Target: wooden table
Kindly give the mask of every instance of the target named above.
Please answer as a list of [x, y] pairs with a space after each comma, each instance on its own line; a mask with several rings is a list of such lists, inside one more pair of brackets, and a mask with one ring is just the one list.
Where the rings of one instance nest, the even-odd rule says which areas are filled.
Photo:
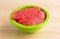
[[[60, 39], [60, 1], [58, 0], [0, 0], [0, 39]], [[37, 5], [41, 5], [45, 7], [50, 11], [51, 17], [50, 21], [49, 22], [45, 27], [34, 34], [25, 34], [21, 32], [14, 26], [10, 23], [9, 18], [10, 12], [15, 8], [22, 5], [26, 5], [24, 4], [32, 4]]]

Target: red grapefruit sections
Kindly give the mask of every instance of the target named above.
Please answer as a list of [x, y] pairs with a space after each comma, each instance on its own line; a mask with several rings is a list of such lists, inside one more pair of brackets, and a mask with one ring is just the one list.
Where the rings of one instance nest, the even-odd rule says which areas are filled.
[[44, 21], [46, 16], [45, 15], [44, 11], [40, 10], [40, 8], [36, 7], [32, 8], [28, 8], [21, 10], [19, 10], [15, 12], [14, 13], [12, 16], [12, 18], [16, 21], [21, 24], [27, 25], [31, 26], [29, 25], [34, 25], [40, 23]]

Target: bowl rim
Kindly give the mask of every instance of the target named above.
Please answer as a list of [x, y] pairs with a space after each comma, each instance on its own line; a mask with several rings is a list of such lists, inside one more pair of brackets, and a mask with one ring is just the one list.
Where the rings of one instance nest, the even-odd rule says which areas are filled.
[[45, 8], [42, 6], [37, 6], [39, 7], [46, 12], [46, 16], [47, 15], [45, 20], [41, 23], [35, 25], [29, 26], [28, 26], [21, 24], [17, 23], [16, 21], [12, 19], [12, 14], [16, 11], [21, 9], [25, 7], [28, 7], [33, 6], [33, 7], [37, 5], [22, 5], [24, 6], [20, 6], [16, 8], [10, 12], [11, 14], [10, 15], [10, 19], [11, 23], [15, 25], [17, 27], [29, 28], [39, 27], [45, 24], [49, 21], [50, 17], [49, 11]]

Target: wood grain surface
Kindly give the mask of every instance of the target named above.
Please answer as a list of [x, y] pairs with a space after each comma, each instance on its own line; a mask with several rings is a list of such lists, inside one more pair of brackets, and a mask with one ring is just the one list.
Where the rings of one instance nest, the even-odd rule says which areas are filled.
[[[0, 39], [60, 39], [60, 0], [0, 0]], [[50, 15], [51, 15], [49, 23], [43, 28], [34, 34], [25, 34], [21, 32], [14, 26], [10, 23], [9, 18], [10, 12], [15, 8], [22, 5], [27, 5], [25, 4], [30, 4], [39, 5], [40, 7], [40, 5], [45, 7], [46, 8], [50, 11]]]

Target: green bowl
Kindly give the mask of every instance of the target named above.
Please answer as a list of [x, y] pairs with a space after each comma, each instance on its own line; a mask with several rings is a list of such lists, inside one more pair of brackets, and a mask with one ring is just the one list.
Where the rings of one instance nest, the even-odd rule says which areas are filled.
[[46, 18], [43, 22], [36, 25], [30, 26], [26, 26], [22, 24], [17, 23], [16, 21], [12, 19], [12, 17], [13, 13], [17, 11], [17, 10], [21, 10], [27, 8], [32, 8], [36, 6], [33, 5], [23, 5], [25, 6], [20, 6], [13, 10], [10, 15], [10, 19], [11, 23], [17, 27], [17, 28], [25, 33], [33, 33], [37, 31], [46, 25], [49, 20], [50, 16], [49, 11], [43, 7], [41, 6], [37, 6], [41, 8], [40, 9], [44, 11], [46, 14]]

